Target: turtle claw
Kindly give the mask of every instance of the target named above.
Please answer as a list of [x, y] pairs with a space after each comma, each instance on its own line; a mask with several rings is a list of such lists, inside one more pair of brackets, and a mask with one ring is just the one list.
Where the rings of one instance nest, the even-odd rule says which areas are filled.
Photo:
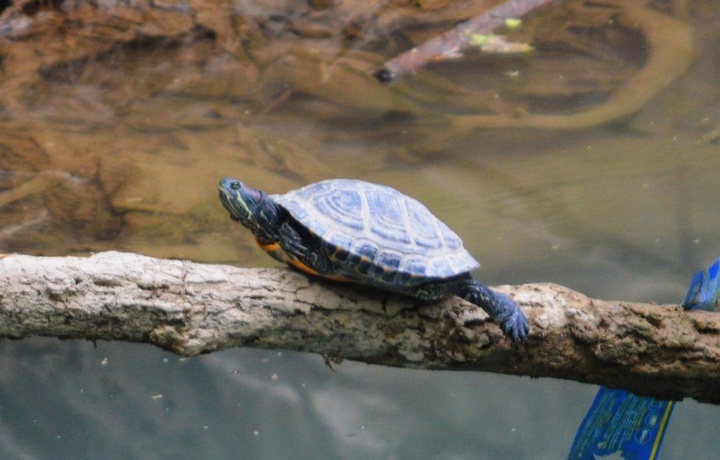
[[511, 339], [515, 344], [526, 340], [529, 330], [529, 326], [525, 315], [512, 298], [505, 294], [496, 292], [491, 290], [487, 287], [468, 275], [460, 279], [460, 285], [455, 292], [458, 295], [484, 309], [498, 324], [505, 335]]
[[529, 326], [526, 318], [524, 314], [517, 305], [514, 300], [504, 293], [493, 292], [495, 299], [494, 305], [495, 313], [495, 318], [503, 332], [510, 338], [513, 343], [519, 343], [525, 341], [529, 332]]

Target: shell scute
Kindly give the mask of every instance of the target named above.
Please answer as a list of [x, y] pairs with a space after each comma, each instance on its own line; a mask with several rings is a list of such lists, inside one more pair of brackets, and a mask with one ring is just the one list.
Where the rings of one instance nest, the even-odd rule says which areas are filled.
[[345, 248], [351, 248], [354, 240], [351, 235], [339, 232], [323, 232], [330, 235], [325, 239], [331, 246], [343, 250], [348, 250]]
[[317, 210], [326, 216], [330, 216], [338, 222], [350, 228], [361, 231], [364, 227], [364, 220], [362, 212], [363, 207], [362, 198], [359, 192], [354, 190], [334, 190], [333, 193], [313, 196], [312, 201]]
[[419, 203], [413, 202], [409, 202], [407, 205], [409, 223], [414, 232], [416, 244], [424, 248], [437, 249], [442, 247], [443, 241], [437, 233], [436, 222], [440, 221], [428, 211], [424, 206]]
[[372, 224], [368, 226], [369, 230], [382, 238], [407, 244], [411, 244], [411, 239], [408, 233], [408, 227], [404, 214], [402, 195], [388, 193], [384, 190], [369, 190], [365, 195], [367, 202], [368, 212], [372, 220]]
[[367, 242], [363, 242], [358, 245], [354, 246], [353, 251], [362, 257], [366, 258], [371, 261], [374, 261], [379, 249], [377, 245]]
[[387, 269], [397, 270], [400, 266], [404, 255], [386, 250], [380, 252], [376, 258], [374, 259], [375, 263]]

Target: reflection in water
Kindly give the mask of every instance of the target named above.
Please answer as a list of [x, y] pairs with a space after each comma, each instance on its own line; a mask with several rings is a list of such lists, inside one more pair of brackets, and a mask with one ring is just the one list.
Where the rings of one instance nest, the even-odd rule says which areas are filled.
[[[229, 220], [217, 201], [216, 183], [224, 175], [243, 176], [252, 185], [277, 194], [329, 177], [352, 177], [390, 185], [420, 200], [456, 230], [483, 265], [479, 278], [490, 284], [553, 280], [596, 297], [679, 303], [689, 275], [720, 255], [716, 202], [720, 164], [716, 133], [720, 123], [717, 4], [711, 1], [681, 2], [632, 2], [649, 10], [636, 29], [617, 8], [570, 1], [538, 13], [511, 37], [517, 42], [532, 42], [538, 52], [520, 59], [473, 56], [432, 68], [387, 87], [369, 75], [392, 52], [404, 50], [485, 7], [484, 2], [420, 2], [413, 8], [343, 1], [325, 2], [195, 2], [182, 8], [156, 8], [154, 2], [96, 6], [68, 0], [6, 7], [0, 23], [0, 54], [3, 65], [0, 120], [0, 251], [60, 255], [110, 249], [131, 250], [151, 255], [258, 266], [272, 263]], [[269, 371], [259, 362], [277, 355], [244, 349], [182, 362], [142, 346], [100, 344], [98, 351], [82, 343], [43, 340], [2, 344], [5, 386], [0, 405], [3, 456], [114, 458], [186, 458], [288, 457], [276, 439], [288, 435], [297, 457], [394, 458], [504, 458], [561, 458], [595, 389], [567, 382], [540, 381], [485, 375], [399, 371], [345, 363], [333, 374], [313, 357], [289, 354]], [[483, 115], [518, 121], [529, 115], [582, 113], [609, 101], [638, 73], [662, 91], [638, 113], [607, 126], [579, 131], [527, 129], [481, 130], [455, 122]], [[716, 409], [684, 402], [677, 407], [663, 450], [668, 457], [715, 458]], [[679, 30], [694, 29], [696, 55], [687, 73], [680, 75], [690, 56], [656, 63], [683, 38], [671, 34], [660, 40], [643, 32], [659, 14]]]

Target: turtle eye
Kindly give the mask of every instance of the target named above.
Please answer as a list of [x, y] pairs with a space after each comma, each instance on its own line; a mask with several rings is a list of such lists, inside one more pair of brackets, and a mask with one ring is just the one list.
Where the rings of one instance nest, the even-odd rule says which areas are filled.
[[240, 190], [242, 185], [239, 181], [235, 181], [230, 184], [230, 189], [233, 190]]

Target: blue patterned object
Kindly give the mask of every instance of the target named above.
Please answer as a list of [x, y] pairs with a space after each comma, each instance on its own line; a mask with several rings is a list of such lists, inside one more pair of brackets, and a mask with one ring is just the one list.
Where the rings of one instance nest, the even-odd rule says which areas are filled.
[[683, 303], [684, 310], [694, 310], [698, 309], [710, 311], [716, 311], [716, 305], [720, 291], [720, 277], [717, 276], [720, 272], [720, 258], [718, 258], [705, 270], [696, 273], [692, 278], [688, 292]]
[[621, 454], [622, 458], [628, 460], [648, 460], [657, 459], [665, 432], [674, 406], [674, 401], [665, 401], [647, 397], [639, 397], [625, 390], [609, 389], [601, 386], [592, 404], [575, 437], [568, 459], [579, 460], [592, 460], [614, 454]]

